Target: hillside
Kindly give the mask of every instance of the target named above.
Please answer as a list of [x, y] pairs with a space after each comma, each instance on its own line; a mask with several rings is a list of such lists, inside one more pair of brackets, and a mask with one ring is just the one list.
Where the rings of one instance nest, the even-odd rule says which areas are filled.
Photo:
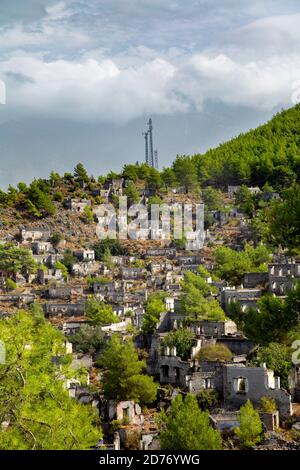
[[239, 136], [203, 154], [197, 154], [192, 157], [198, 172], [199, 178], [202, 183], [223, 186], [242, 183], [262, 186], [267, 182], [278, 189], [289, 186], [295, 180], [300, 178], [300, 104], [294, 107], [276, 114], [269, 122], [257, 128]]

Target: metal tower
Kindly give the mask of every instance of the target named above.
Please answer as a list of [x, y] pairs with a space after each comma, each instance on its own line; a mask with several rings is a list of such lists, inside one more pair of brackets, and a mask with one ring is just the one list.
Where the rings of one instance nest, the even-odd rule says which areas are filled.
[[143, 135], [145, 139], [145, 161], [148, 166], [149, 164], [149, 152], [148, 139], [149, 131], [145, 132], [144, 131]]
[[158, 160], [158, 152], [156, 149], [154, 153], [155, 163], [155, 169], [159, 170], [157, 169], [159, 169]]
[[150, 159], [150, 163], [149, 161], [151, 167], [154, 167], [154, 159], [153, 142], [153, 132], [152, 119], [150, 118], [148, 123], [149, 129], [148, 131], [149, 135], [149, 150], [150, 156], [149, 154]]

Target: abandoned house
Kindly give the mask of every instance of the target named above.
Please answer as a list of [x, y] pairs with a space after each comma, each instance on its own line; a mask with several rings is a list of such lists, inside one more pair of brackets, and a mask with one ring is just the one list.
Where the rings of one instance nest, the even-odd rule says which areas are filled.
[[249, 308], [255, 307], [258, 301], [262, 294], [262, 290], [260, 289], [228, 288], [224, 288], [221, 293], [221, 306], [228, 315], [230, 312], [230, 304], [236, 302], [238, 303], [243, 311], [247, 310]]
[[20, 227], [19, 232], [20, 238], [22, 242], [44, 241], [47, 241], [51, 236], [51, 231], [48, 229], [33, 227]]
[[95, 251], [93, 250], [86, 250], [88, 249], [84, 250], [77, 251], [73, 253], [76, 258], [80, 261], [84, 262], [95, 261]]
[[268, 264], [269, 285], [269, 289], [271, 293], [279, 296], [284, 296], [288, 290], [292, 289], [295, 282], [300, 280], [300, 262], [294, 259], [290, 259], [283, 256], [277, 256], [273, 262]]
[[252, 272], [250, 273], [246, 273], [244, 276], [242, 284], [244, 288], [248, 289], [249, 288], [255, 288], [263, 286], [263, 287], [267, 285], [269, 277], [268, 272]]
[[91, 202], [90, 200], [82, 199], [76, 199], [70, 198], [64, 200], [64, 206], [65, 208], [77, 213], [83, 213], [85, 208], [87, 207], [91, 207]]
[[32, 242], [31, 245], [32, 253], [35, 255], [39, 255], [43, 254], [54, 253], [54, 249], [51, 243], [46, 241], [34, 241], [36, 242]]
[[145, 280], [147, 272], [146, 271], [144, 268], [128, 267], [123, 267], [125, 268], [121, 268], [121, 275], [123, 280]]
[[84, 302], [80, 303], [74, 304], [67, 303], [69, 304], [49, 303], [44, 304], [44, 311], [46, 316], [51, 318], [52, 317], [80, 317], [84, 316], [85, 312], [85, 303]]

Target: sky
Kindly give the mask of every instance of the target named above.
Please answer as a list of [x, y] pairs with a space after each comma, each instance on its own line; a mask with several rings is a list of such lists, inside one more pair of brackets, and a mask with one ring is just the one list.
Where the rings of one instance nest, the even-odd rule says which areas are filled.
[[0, 187], [38, 177], [46, 177], [52, 169], [60, 172], [71, 171], [80, 160], [94, 176], [113, 170], [119, 171], [125, 163], [143, 161], [144, 155], [143, 131], [150, 116], [154, 121], [154, 147], [158, 150], [160, 167], [169, 165], [177, 155], [201, 152], [266, 121], [278, 110], [292, 106], [300, 96], [300, 4], [297, 0], [50, 0], [0, 0], [0, 77], [6, 88], [6, 104], [0, 104]]

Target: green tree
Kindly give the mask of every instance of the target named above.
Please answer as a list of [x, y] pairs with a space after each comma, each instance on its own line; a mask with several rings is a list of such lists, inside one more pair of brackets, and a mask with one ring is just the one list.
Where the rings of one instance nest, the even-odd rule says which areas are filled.
[[76, 351], [84, 353], [89, 353], [91, 354], [96, 352], [103, 348], [105, 343], [104, 334], [100, 326], [94, 327], [90, 325], [83, 325], [76, 333], [68, 338], [73, 345]]
[[113, 312], [111, 305], [107, 304], [103, 301], [98, 301], [94, 296], [89, 296], [86, 302], [85, 307], [86, 318], [91, 325], [97, 325], [101, 326], [108, 325], [114, 323], [118, 323], [119, 321], [118, 317]]
[[239, 419], [240, 427], [235, 429], [235, 433], [239, 438], [242, 448], [250, 448], [256, 445], [261, 442], [263, 433], [263, 428], [261, 420], [259, 414], [259, 412], [254, 409], [252, 403], [248, 400], [245, 405], [240, 408], [239, 415]]
[[216, 299], [211, 298], [211, 292], [214, 292], [214, 288], [209, 285], [206, 280], [206, 272], [200, 272], [197, 274], [187, 271], [184, 276], [184, 280], [182, 283], [182, 295], [180, 303], [180, 307], [182, 311], [187, 317], [187, 321], [204, 320], [225, 320], [225, 314]]
[[154, 332], [157, 324], [160, 318], [161, 313], [165, 312], [166, 308], [165, 309], [164, 298], [162, 294], [157, 293], [149, 296], [146, 305], [145, 313], [143, 316], [142, 331], [147, 334], [150, 334]]
[[54, 187], [58, 186], [58, 183], [59, 185], [61, 179], [59, 174], [56, 172], [52, 171], [50, 175], [50, 182], [52, 187]]
[[183, 402], [182, 395], [177, 395], [173, 401], [169, 413], [162, 412], [160, 416], [161, 424], [160, 442], [162, 449], [171, 450], [222, 450], [222, 439], [219, 431], [213, 429], [209, 420], [209, 414], [200, 410], [198, 406], [196, 397], [190, 394], [188, 394]]
[[198, 392], [196, 396], [198, 404], [201, 410], [211, 409], [212, 408], [218, 404], [219, 398], [217, 391], [213, 389], [203, 389]]
[[[64, 387], [65, 381], [69, 378], [76, 377], [76, 372], [71, 370], [69, 366], [70, 359], [65, 355], [64, 336], [47, 321], [43, 317], [38, 306], [30, 313], [22, 311], [0, 321], [0, 336], [6, 347], [6, 363], [0, 365], [0, 415], [1, 423], [9, 423], [7, 427], [3, 425], [0, 430], [0, 447], [4, 450], [66, 450], [87, 449], [97, 444], [102, 434], [99, 425], [99, 419], [89, 406], [80, 404], [76, 401], [70, 398]], [[60, 357], [62, 365], [60, 369], [52, 362], [52, 357]]]
[[199, 189], [199, 184], [198, 184], [196, 167], [195, 166], [190, 158], [186, 156], [177, 156], [172, 168], [175, 174], [178, 181], [185, 189], [186, 193], [196, 191]]
[[270, 260], [270, 254], [268, 250], [264, 245], [260, 245], [256, 248], [246, 244], [244, 251], [238, 252], [227, 247], [219, 247], [214, 251], [214, 255], [216, 263], [215, 273], [221, 278], [229, 282], [233, 285], [237, 285], [241, 284], [244, 275], [248, 272], [257, 272], [266, 271], [267, 269], [266, 263]]
[[123, 170], [122, 176], [126, 179], [136, 182], [138, 178], [137, 166], [136, 165], [128, 164], [126, 165], [124, 165]]
[[57, 248], [61, 242], [62, 242], [64, 238], [62, 234], [58, 232], [54, 232], [51, 236], [49, 241], [50, 241], [54, 248]]
[[106, 248], [106, 249], [103, 255], [102, 260], [104, 264], [105, 264], [108, 269], [112, 269], [114, 265], [111, 253], [109, 248]]
[[298, 183], [283, 193], [283, 200], [276, 200], [272, 202], [269, 208], [265, 211], [268, 228], [269, 241], [276, 246], [281, 245], [282, 247], [286, 247], [290, 249], [300, 249], [300, 186]]
[[276, 411], [277, 409], [277, 405], [274, 399], [271, 398], [267, 396], [263, 396], [261, 399], [261, 408], [262, 412], [268, 413], [272, 413]]
[[87, 172], [83, 164], [82, 163], [78, 163], [74, 169], [74, 176], [78, 182], [87, 183], [89, 182], [89, 177]]
[[60, 270], [61, 270], [64, 280], [67, 281], [69, 273], [67, 268], [62, 262], [58, 261], [55, 264], [55, 269]]
[[105, 254], [106, 254], [108, 249], [112, 256], [119, 256], [125, 254], [124, 250], [119, 241], [120, 240], [106, 239], [105, 239], [93, 245], [92, 249], [95, 251], [95, 259], [98, 261], [104, 261]]
[[175, 173], [174, 172], [171, 168], [164, 168], [162, 172], [161, 173], [161, 177], [166, 189], [170, 189], [174, 188], [178, 184]]
[[220, 210], [224, 205], [221, 191], [214, 188], [210, 186], [209, 186], [203, 190], [202, 194], [202, 198], [206, 208], [209, 210]]
[[235, 199], [238, 206], [242, 208], [243, 212], [250, 217], [254, 217], [253, 216], [257, 207], [256, 206], [256, 196], [251, 193], [247, 186], [243, 185], [242, 185], [237, 193], [236, 192]]
[[288, 290], [287, 297], [285, 303], [285, 308], [290, 320], [292, 326], [297, 324], [297, 319], [299, 319], [300, 311], [300, 282], [298, 282], [289, 292]]
[[160, 174], [158, 170], [154, 168], [149, 168], [149, 173], [146, 180], [147, 185], [150, 190], [150, 191], [155, 192], [159, 190], [162, 187], [163, 183]]
[[100, 359], [100, 364], [105, 368], [102, 383], [105, 396], [107, 399], [126, 400], [133, 400], [141, 404], [153, 403], [156, 398], [157, 387], [152, 378], [142, 373], [146, 366], [144, 361], [139, 360], [137, 352], [134, 347], [132, 341], [127, 341], [123, 342], [118, 335], [113, 335], [103, 353]]
[[195, 342], [195, 335], [190, 329], [181, 328], [180, 329], [170, 332], [165, 336], [162, 342], [162, 347], [176, 347], [177, 356], [184, 360], [188, 359], [191, 349]]
[[287, 336], [291, 329], [298, 324], [298, 313], [286, 307], [284, 300], [280, 298], [273, 297], [269, 295], [265, 295], [258, 300], [256, 308], [249, 309], [237, 319], [238, 324], [247, 336], [255, 342], [259, 344], [266, 345], [271, 342], [282, 342]]
[[51, 197], [49, 193], [50, 188], [44, 181], [40, 180], [34, 180], [29, 187], [27, 191], [27, 207], [32, 214], [38, 217], [49, 215], [53, 215], [55, 213], [56, 209], [52, 202]]
[[292, 349], [284, 344], [273, 342], [264, 347], [260, 347], [257, 353], [257, 357], [255, 361], [257, 364], [266, 363], [267, 367], [274, 370], [275, 375], [280, 377], [281, 381], [281, 386], [287, 390], [289, 390], [288, 377], [290, 371], [292, 367]]
[[9, 278], [7, 278], [5, 284], [6, 288], [8, 291], [12, 291], [16, 289], [17, 287], [17, 286], [16, 282]]
[[94, 222], [94, 216], [92, 208], [88, 206], [86, 206], [83, 211], [83, 215], [82, 213], [81, 218], [85, 223], [89, 224]]
[[61, 261], [66, 267], [68, 270], [69, 274], [71, 274], [73, 265], [76, 263], [76, 259], [73, 254], [71, 250], [67, 249], [68, 250], [65, 250], [63, 258]]
[[128, 199], [128, 201], [129, 205], [136, 204], [139, 202], [140, 198], [140, 196], [135, 184], [133, 182], [129, 181], [127, 187], [124, 192]]
[[0, 246], [0, 272], [6, 277], [13, 277], [19, 273], [25, 275], [32, 273], [37, 269], [37, 265], [34, 259], [31, 254], [28, 250], [24, 248], [20, 248], [11, 243], [7, 243]]

